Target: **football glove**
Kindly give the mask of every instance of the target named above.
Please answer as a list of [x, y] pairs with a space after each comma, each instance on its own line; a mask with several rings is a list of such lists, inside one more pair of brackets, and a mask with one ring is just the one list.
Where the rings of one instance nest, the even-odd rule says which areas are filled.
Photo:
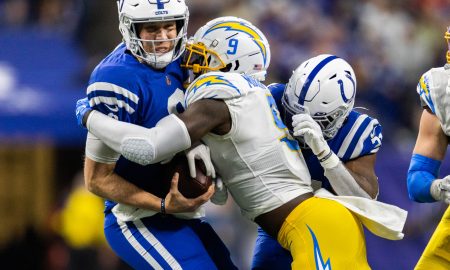
[[437, 179], [433, 181], [430, 188], [430, 192], [432, 196], [435, 200], [442, 201], [443, 201], [448, 204], [450, 204], [450, 174], [442, 179]]
[[332, 152], [328, 144], [324, 138], [321, 128], [312, 118], [309, 114], [297, 114], [292, 117], [293, 136], [298, 137], [303, 137], [306, 144], [310, 147], [312, 151], [317, 157], [323, 168], [332, 168], [338, 165], [339, 159], [336, 154]]
[[211, 202], [217, 205], [223, 205], [226, 203], [228, 196], [228, 192], [226, 187], [220, 177], [219, 177], [214, 180], [215, 184], [215, 191], [211, 198], [210, 199]]
[[205, 166], [206, 170], [206, 175], [211, 177], [214, 178], [216, 177], [215, 170], [211, 160], [210, 151], [209, 147], [203, 144], [199, 144], [199, 145], [186, 151], [186, 155], [188, 160], [190, 174], [192, 178], [195, 178], [196, 176], [195, 159], [201, 159], [203, 162]]
[[77, 123], [79, 127], [87, 129], [86, 128], [85, 123], [83, 123], [83, 121], [84, 117], [87, 112], [91, 111], [91, 107], [90, 106], [87, 97], [85, 98], [79, 99], [76, 103], [76, 113]]

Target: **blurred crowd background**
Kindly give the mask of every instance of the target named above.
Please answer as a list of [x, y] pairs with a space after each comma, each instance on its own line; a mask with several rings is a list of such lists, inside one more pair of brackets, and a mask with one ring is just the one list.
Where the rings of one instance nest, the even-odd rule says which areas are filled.
[[[95, 65], [121, 41], [115, 0], [0, 0], [0, 263], [18, 269], [128, 269], [106, 245], [102, 230], [102, 199], [89, 194], [84, 188], [82, 174], [85, 132], [77, 128], [74, 113], [75, 101], [84, 96], [89, 75]], [[190, 10], [189, 34], [193, 34], [197, 28], [217, 16], [232, 15], [247, 19], [259, 27], [267, 36], [271, 46], [272, 56], [267, 83], [286, 82], [295, 67], [308, 58], [321, 53], [335, 54], [349, 61], [355, 69], [358, 85], [355, 106], [379, 120], [383, 127], [383, 145], [378, 155], [376, 167], [380, 184], [380, 200], [395, 204], [409, 211], [404, 240], [395, 242], [376, 238], [367, 231], [367, 245], [369, 260], [374, 270], [412, 269], [442, 214], [445, 204], [418, 204], [409, 201], [406, 190], [406, 174], [417, 131], [421, 109], [415, 88], [421, 74], [430, 68], [444, 65], [447, 47], [443, 35], [450, 22], [450, 0], [411, 0], [407, 1], [371, 0], [186, 0]], [[255, 226], [241, 217], [233, 202], [229, 201], [225, 207], [208, 205], [208, 218], [227, 244], [239, 269], [249, 269], [255, 235]], [[446, 160], [441, 169], [441, 175], [450, 174], [450, 162]]]

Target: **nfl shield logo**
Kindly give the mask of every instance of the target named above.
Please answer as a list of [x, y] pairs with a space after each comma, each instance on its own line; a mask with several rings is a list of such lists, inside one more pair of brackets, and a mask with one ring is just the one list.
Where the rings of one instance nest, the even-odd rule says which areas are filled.
[[166, 75], [166, 83], [167, 85], [171, 85], [171, 81], [169, 77], [169, 76]]

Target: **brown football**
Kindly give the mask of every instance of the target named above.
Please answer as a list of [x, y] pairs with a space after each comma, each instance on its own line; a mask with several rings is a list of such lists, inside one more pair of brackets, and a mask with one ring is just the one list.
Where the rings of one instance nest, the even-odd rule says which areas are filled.
[[212, 183], [212, 178], [206, 175], [206, 171], [205, 166], [202, 160], [195, 160], [196, 166], [196, 178], [193, 178], [190, 176], [188, 163], [187, 159], [185, 155], [177, 155], [170, 163], [173, 170], [172, 176], [175, 172], [179, 172], [178, 190], [187, 198], [194, 198], [204, 194]]

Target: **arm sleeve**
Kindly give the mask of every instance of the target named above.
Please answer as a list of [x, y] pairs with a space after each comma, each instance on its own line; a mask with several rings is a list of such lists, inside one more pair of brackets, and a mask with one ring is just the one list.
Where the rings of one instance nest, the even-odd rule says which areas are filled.
[[88, 118], [87, 127], [90, 132], [115, 151], [121, 154], [129, 160], [142, 165], [146, 165], [156, 163], [178, 152], [188, 149], [191, 145], [190, 137], [187, 129], [184, 123], [176, 116], [172, 114], [161, 119], [154, 128], [149, 129], [136, 125], [115, 120], [96, 111], [92, 111]]
[[408, 172], [407, 179], [407, 183], [409, 198], [417, 202], [434, 202], [436, 201], [432, 196], [430, 192], [430, 188], [433, 181], [438, 177], [441, 161], [432, 159], [418, 154], [413, 154]]
[[120, 154], [111, 149], [100, 140], [91, 133], [89, 132], [87, 136], [85, 151], [85, 155], [92, 160], [93, 160], [100, 163], [114, 163], [119, 159], [120, 155]]

